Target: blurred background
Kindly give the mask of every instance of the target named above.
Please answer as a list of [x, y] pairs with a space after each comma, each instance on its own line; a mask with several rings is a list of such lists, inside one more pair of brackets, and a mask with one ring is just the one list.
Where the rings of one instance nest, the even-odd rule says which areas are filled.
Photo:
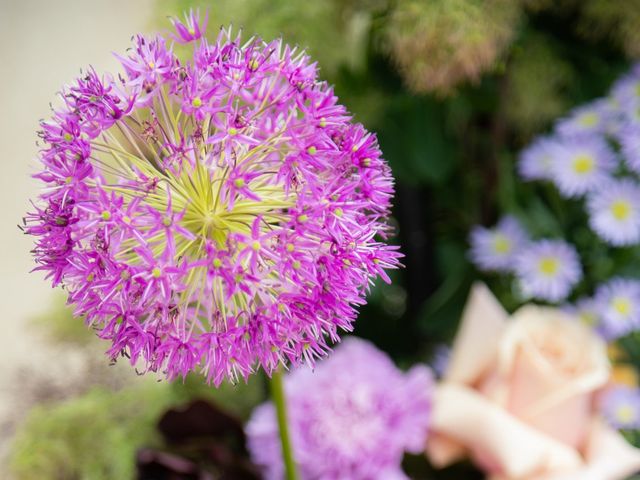
[[[474, 224], [492, 225], [505, 212], [528, 214], [534, 228], [553, 220], [558, 208], [543, 187], [519, 184], [514, 166], [519, 151], [575, 106], [603, 95], [622, 72], [628, 70], [640, 53], [640, 1], [611, 2], [604, 0], [320, 0], [190, 0], [82, 1], [0, 0], [0, 60], [1, 80], [0, 153], [5, 165], [0, 186], [2, 209], [0, 294], [2, 298], [0, 361], [0, 478], [132, 478], [138, 449], [162, 446], [171, 435], [155, 427], [167, 409], [200, 395], [210, 396], [242, 419], [265, 395], [261, 380], [215, 392], [192, 379], [183, 384], [169, 385], [135, 375], [130, 369], [107, 365], [102, 346], [65, 310], [62, 292], [52, 292], [38, 273], [30, 274], [32, 242], [16, 228], [38, 188], [30, 176], [36, 165], [38, 119], [46, 117], [60, 87], [91, 64], [99, 72], [119, 69], [111, 52], [124, 52], [133, 34], [168, 30], [167, 16], [178, 16], [191, 7], [209, 10], [209, 32], [214, 36], [219, 25], [232, 24], [267, 38], [278, 36], [306, 48], [319, 64], [322, 77], [334, 84], [339, 98], [368, 129], [375, 131], [398, 182], [394, 218], [406, 268], [395, 273], [392, 285], [377, 284], [357, 323], [355, 334], [373, 341], [402, 366], [431, 361], [438, 346], [451, 340], [471, 283], [480, 276], [468, 259], [468, 234]], [[510, 309], [519, 303], [506, 279], [483, 276]], [[426, 478], [429, 468], [424, 459], [406, 459], [418, 478]], [[473, 478], [473, 473], [456, 470], [437, 478]]]

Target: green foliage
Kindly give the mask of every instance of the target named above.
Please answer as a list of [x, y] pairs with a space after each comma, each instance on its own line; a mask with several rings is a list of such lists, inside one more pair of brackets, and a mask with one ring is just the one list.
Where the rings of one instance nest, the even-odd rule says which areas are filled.
[[565, 93], [575, 79], [573, 70], [567, 61], [562, 59], [549, 38], [542, 34], [533, 34], [524, 39], [520, 45], [514, 47], [510, 67], [509, 85], [505, 95], [505, 115], [509, 121], [517, 125], [523, 134], [528, 135], [546, 126], [554, 119], [566, 112], [570, 105]]
[[114, 394], [103, 389], [96, 389], [83, 396], [52, 407], [44, 405], [33, 410], [14, 440], [11, 468], [17, 480], [36, 480], [52, 478], [105, 480], [117, 478], [133, 478], [135, 453], [138, 446], [155, 442], [155, 420], [168, 403], [167, 389], [150, 384], [141, 388], [132, 389]]
[[49, 308], [42, 314], [35, 317], [32, 321], [33, 325], [48, 336], [53, 342], [81, 346], [93, 341], [95, 336], [89, 327], [86, 326], [82, 319], [73, 317], [71, 310], [65, 303], [63, 296], [61, 295], [56, 297]]
[[210, 11], [210, 30], [212, 37], [217, 33], [217, 27], [231, 25], [241, 29], [249, 36], [257, 34], [267, 39], [283, 36], [291, 45], [298, 45], [307, 50], [318, 63], [325, 75], [332, 76], [343, 63], [356, 69], [362, 62], [366, 45], [366, 36], [371, 20], [370, 10], [359, 6], [356, 2], [343, 2], [339, 0], [327, 0], [312, 2], [281, 0], [194, 0], [190, 1], [174, 0], [161, 0], [156, 10], [163, 22], [166, 15], [181, 17], [183, 12], [191, 8], [200, 8], [201, 12]]
[[182, 404], [194, 398], [210, 399], [242, 418], [246, 418], [253, 407], [263, 399], [260, 377], [253, 377], [251, 383], [236, 385], [226, 384], [217, 389], [204, 384], [200, 378], [190, 377], [183, 383], [177, 382], [172, 384], [145, 379], [136, 385], [118, 392], [113, 392], [101, 387], [96, 387], [84, 395], [55, 405], [45, 405], [34, 408], [18, 431], [13, 444], [10, 460], [11, 470], [17, 480], [74, 479], [108, 480], [134, 478], [135, 454], [138, 448], [160, 446], [160, 440], [156, 428], [156, 424], [162, 413], [170, 407]]

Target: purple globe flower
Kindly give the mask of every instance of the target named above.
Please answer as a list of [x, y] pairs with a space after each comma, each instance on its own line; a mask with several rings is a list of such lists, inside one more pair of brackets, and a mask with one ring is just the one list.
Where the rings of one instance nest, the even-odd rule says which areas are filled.
[[[288, 405], [288, 416], [294, 453], [302, 479], [407, 479], [400, 467], [404, 451], [418, 453], [424, 450], [430, 413], [431, 372], [424, 366], [416, 366], [406, 373], [399, 371], [385, 354], [367, 342], [352, 337], [345, 340], [328, 359], [319, 364], [315, 372], [305, 368], [298, 369], [285, 378], [285, 389]], [[247, 426], [248, 444], [254, 462], [263, 467], [267, 479], [283, 479], [283, 467], [275, 411], [271, 403], [256, 408]]]
[[640, 328], [640, 281], [636, 279], [618, 277], [609, 281], [597, 289], [595, 296], [600, 312], [600, 322], [597, 328], [600, 334], [607, 340], [614, 340]]
[[604, 416], [614, 428], [623, 430], [628, 429], [640, 429], [640, 389], [620, 385], [610, 388], [604, 396], [601, 407]]
[[523, 250], [516, 261], [515, 268], [516, 276], [520, 287], [526, 296], [554, 302], [563, 301], [582, 277], [582, 271], [578, 254], [573, 246], [563, 241], [545, 239], [533, 243]]
[[328, 85], [317, 80], [317, 68], [304, 53], [278, 40], [268, 43], [256, 38], [244, 40], [223, 28], [213, 44], [204, 39], [202, 24], [192, 12], [185, 23], [174, 21], [177, 41], [193, 43], [193, 57], [180, 61], [164, 38], [136, 36], [129, 55], [121, 58], [123, 77], [98, 76], [92, 69], [61, 93], [64, 103], [42, 127], [41, 172], [36, 175], [46, 186], [26, 222], [25, 232], [36, 237], [35, 260], [54, 285], [63, 284], [77, 316], [84, 316], [100, 337], [112, 342], [109, 356], [127, 355], [134, 364], [175, 377], [198, 369], [215, 385], [227, 378], [247, 377], [259, 364], [269, 373], [283, 362], [311, 361], [327, 352], [326, 336], [336, 342], [339, 330], [350, 330], [370, 284], [378, 276], [389, 282], [385, 269], [398, 267], [399, 252], [384, 243], [394, 181], [372, 134], [353, 122]]
[[626, 178], [619, 180], [606, 182], [598, 189], [589, 196], [587, 204], [589, 213], [589, 222], [592, 229], [604, 240], [611, 245], [618, 246], [632, 245], [640, 243], [640, 185], [634, 179]]

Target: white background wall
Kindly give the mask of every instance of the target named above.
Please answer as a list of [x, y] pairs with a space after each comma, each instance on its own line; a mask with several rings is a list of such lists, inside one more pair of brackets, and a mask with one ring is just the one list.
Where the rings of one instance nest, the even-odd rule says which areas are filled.
[[[12, 428], [11, 418], [17, 415], [15, 396], [19, 393], [21, 376], [35, 370], [50, 375], [68, 375], [73, 366], [74, 352], [62, 352], [48, 347], [38, 336], [38, 330], [29, 325], [29, 319], [46, 311], [50, 304], [53, 292], [40, 273], [27, 273], [34, 266], [29, 252], [33, 241], [19, 232], [17, 226], [29, 205], [28, 200], [36, 195], [38, 185], [28, 176], [36, 170], [36, 134], [38, 119], [48, 116], [50, 103], [62, 85], [73, 80], [81, 68], [92, 64], [98, 72], [106, 70], [117, 71], [117, 63], [110, 52], [122, 52], [129, 46], [132, 34], [150, 29], [152, 0], [0, 0], [0, 457], [5, 452]], [[6, 477], [0, 469], [0, 479]]]

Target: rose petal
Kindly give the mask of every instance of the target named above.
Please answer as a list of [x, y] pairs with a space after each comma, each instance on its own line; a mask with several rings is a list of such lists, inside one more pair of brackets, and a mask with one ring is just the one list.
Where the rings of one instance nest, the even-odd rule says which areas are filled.
[[473, 285], [464, 311], [459, 331], [454, 342], [449, 364], [447, 371], [444, 376], [445, 380], [463, 383], [473, 383], [487, 368], [494, 359], [496, 354], [499, 339], [509, 316], [490, 291], [484, 284], [477, 283]]
[[[435, 390], [431, 429], [435, 435], [448, 438], [450, 442], [458, 442], [466, 446], [477, 461], [492, 471], [503, 474], [510, 478], [518, 478], [544, 471], [575, 470], [581, 466], [582, 460], [575, 450], [539, 432], [525, 424], [471, 389], [460, 385], [443, 383]], [[431, 460], [441, 460], [437, 455], [442, 452], [434, 451], [432, 456], [431, 446], [428, 441], [427, 454]], [[436, 450], [442, 445], [436, 444]]]
[[511, 477], [502, 475], [492, 476], [489, 480], [622, 480], [637, 472], [640, 468], [640, 451], [628, 444], [622, 436], [598, 419], [591, 423], [589, 442], [586, 453], [586, 463], [577, 469], [561, 472], [556, 471], [545, 474], [536, 474], [525, 477]]

